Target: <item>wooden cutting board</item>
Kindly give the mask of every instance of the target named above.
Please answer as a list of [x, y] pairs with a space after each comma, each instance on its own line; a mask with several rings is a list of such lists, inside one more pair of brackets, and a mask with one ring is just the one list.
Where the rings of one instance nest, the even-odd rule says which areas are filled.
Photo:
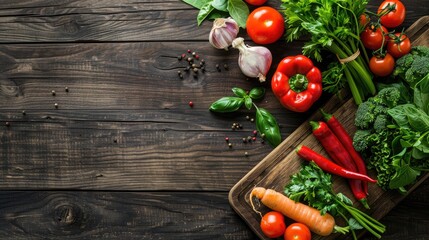
[[[327, 156], [322, 147], [314, 137], [311, 132], [311, 128], [307, 121], [300, 126], [277, 147], [239, 181], [229, 192], [229, 202], [232, 207], [246, 222], [253, 231], [262, 239], [267, 239], [260, 230], [260, 216], [253, 211], [249, 201], [249, 193], [256, 186], [274, 189], [283, 193], [283, 188], [287, 183], [292, 175], [299, 171], [303, 162], [294, 151], [296, 147], [301, 144], [306, 145]], [[356, 200], [353, 204], [376, 219], [380, 219], [384, 216], [407, 195], [401, 195], [395, 191], [384, 191], [375, 184], [369, 184], [369, 191], [368, 202], [370, 206], [370, 210], [366, 210]], [[325, 105], [323, 108], [327, 113], [333, 113], [336, 117], [345, 127], [350, 134], [354, 134], [356, 130], [354, 123], [354, 118], [357, 107], [350, 96], [333, 96]], [[429, 15], [421, 18], [408, 28], [406, 32], [414, 46], [419, 45], [424, 45], [429, 46]], [[334, 176], [333, 179], [335, 192], [341, 192], [354, 199], [345, 179]], [[419, 178], [419, 181], [415, 183], [408, 193], [412, 191], [421, 183], [429, 177], [429, 172]], [[327, 237], [323, 237], [313, 234], [313, 239], [334, 239], [341, 235], [333, 234]], [[309, 120], [321, 120], [323, 116], [317, 111]], [[257, 207], [262, 213], [267, 212], [269, 209], [261, 205]], [[369, 176], [376, 178], [375, 173], [370, 171]], [[290, 224], [293, 221], [288, 220]]]

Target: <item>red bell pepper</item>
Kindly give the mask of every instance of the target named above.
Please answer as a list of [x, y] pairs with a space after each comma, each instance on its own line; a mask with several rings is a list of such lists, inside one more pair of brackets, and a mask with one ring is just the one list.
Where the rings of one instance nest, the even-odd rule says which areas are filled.
[[273, 93], [284, 107], [295, 112], [306, 112], [313, 104], [313, 103], [319, 99], [322, 93], [322, 75], [319, 69], [313, 65], [313, 61], [305, 56], [301, 55], [290, 56], [283, 59], [278, 66], [272, 78], [271, 84]]

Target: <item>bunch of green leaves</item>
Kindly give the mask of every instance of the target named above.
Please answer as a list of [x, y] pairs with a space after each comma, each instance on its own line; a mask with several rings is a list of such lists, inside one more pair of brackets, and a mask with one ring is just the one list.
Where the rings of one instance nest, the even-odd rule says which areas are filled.
[[[292, 41], [304, 37], [309, 37], [303, 47], [303, 54], [322, 62], [322, 51], [327, 51], [332, 53], [340, 59], [345, 59], [357, 53], [360, 47], [364, 49], [361, 41], [359, 35], [362, 30], [358, 20], [359, 16], [364, 13], [368, 0], [357, 1], [355, 0], [282, 0], [282, 7], [286, 20], [287, 29], [286, 36], [287, 41]], [[330, 65], [335, 69], [325, 74], [330, 75], [330, 78], [324, 78], [324, 84], [330, 92], [336, 92], [340, 87], [348, 85], [356, 103], [360, 104], [367, 96], [375, 94], [376, 90], [372, 80], [372, 76], [367, 66], [367, 57], [364, 59], [362, 51], [355, 59], [341, 67], [338, 65]]]
[[248, 93], [243, 89], [236, 87], [231, 89], [235, 96], [223, 97], [212, 103], [209, 110], [214, 112], [221, 113], [235, 112], [244, 106], [250, 111], [254, 106], [256, 110], [256, 115], [255, 119], [256, 123], [256, 127], [259, 132], [269, 143], [271, 145], [275, 147], [281, 142], [281, 136], [279, 127], [277, 122], [273, 115], [263, 108], [258, 108], [253, 100], [258, 100], [262, 98], [265, 94], [265, 89], [261, 87], [257, 87], [250, 90]]
[[[368, 163], [368, 167], [376, 170], [377, 174], [378, 184], [384, 189], [397, 189], [401, 192], [406, 192], [405, 186], [414, 183], [422, 171], [427, 171], [429, 167], [429, 84], [429, 74], [416, 83], [414, 89], [406, 89], [404, 84], [395, 84], [387, 85], [388, 87], [380, 90], [379, 94], [361, 104], [356, 112], [355, 123], [358, 129], [353, 138], [355, 149], [361, 153]], [[404, 92], [410, 92], [411, 97], [400, 94]], [[396, 87], [402, 90], [399, 90], [393, 91]], [[394, 99], [396, 102], [386, 101]]]
[[197, 22], [199, 26], [205, 19], [211, 19], [231, 17], [235, 20], [240, 27], [245, 28], [247, 18], [249, 14], [249, 9], [246, 3], [241, 0], [184, 0], [182, 1], [200, 10], [197, 17]]
[[[321, 214], [325, 214], [328, 212], [334, 216], [340, 216], [349, 224], [348, 229], [352, 230], [353, 235], [356, 240], [356, 236], [354, 230], [362, 229], [364, 228], [370, 232], [376, 237], [381, 238], [380, 234], [385, 231], [385, 226], [365, 213], [354, 207], [352, 202], [348, 197], [341, 193], [336, 193], [334, 192], [330, 173], [326, 173], [313, 162], [310, 162], [310, 164], [304, 165], [299, 172], [291, 176], [290, 182], [284, 187], [284, 193], [291, 199], [295, 201], [302, 201], [306, 202], [311, 206], [321, 211]], [[344, 233], [344, 229], [335, 228], [336, 230]]]

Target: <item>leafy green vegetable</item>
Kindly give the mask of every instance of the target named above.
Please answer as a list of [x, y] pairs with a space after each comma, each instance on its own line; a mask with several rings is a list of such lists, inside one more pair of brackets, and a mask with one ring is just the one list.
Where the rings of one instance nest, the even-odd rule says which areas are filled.
[[397, 60], [395, 69], [392, 75], [398, 77], [402, 80], [409, 84], [413, 88], [417, 82], [418, 82], [427, 75], [429, 74], [429, 47], [423, 46], [414, 46], [411, 50], [409, 54], [405, 55]]
[[353, 231], [353, 236], [355, 236], [354, 231], [355, 230], [364, 228], [380, 239], [382, 233], [385, 231], [385, 226], [379, 222], [353, 206], [352, 202], [348, 197], [341, 193], [336, 194], [333, 190], [333, 188], [330, 174], [326, 173], [313, 162], [302, 167], [299, 172], [291, 176], [291, 181], [284, 187], [284, 193], [290, 198], [295, 201], [305, 201], [311, 206], [321, 211], [322, 215], [328, 212], [335, 216], [340, 216], [349, 224], [348, 228]]
[[[319, 61], [322, 60], [322, 51], [326, 50], [334, 54], [340, 59], [345, 59], [359, 52], [359, 47], [364, 49], [359, 37], [362, 28], [359, 23], [358, 19], [360, 15], [364, 13], [368, 0], [359, 1], [351, 0], [282, 0], [282, 8], [286, 17], [286, 24], [288, 27], [286, 31], [286, 40], [291, 41], [296, 40], [303, 36], [310, 34], [310, 39], [305, 43], [302, 53]], [[372, 76], [367, 67], [368, 60], [363, 57], [365, 52], [363, 49], [362, 54], [358, 54], [356, 58], [343, 66], [337, 65], [331, 65], [325, 74], [332, 77], [324, 81], [324, 87], [331, 92], [335, 92], [343, 86], [348, 85], [353, 95], [355, 102], [359, 104], [368, 96], [376, 93], [375, 85], [372, 81]]]
[[[401, 192], [406, 192], [405, 187], [415, 181], [422, 171], [428, 168], [429, 164], [429, 115], [423, 110], [427, 105], [427, 96], [429, 81], [429, 77], [425, 77], [414, 86], [414, 96], [405, 98], [402, 92], [413, 93], [410, 89], [404, 89], [404, 84], [397, 83], [383, 86], [383, 87], [376, 96], [370, 98], [359, 106], [356, 112], [355, 123], [358, 129], [353, 138], [353, 143], [356, 150], [359, 151], [368, 162], [367, 167], [376, 169], [377, 173], [378, 184], [384, 189], [397, 189]], [[412, 100], [415, 102], [406, 102]]]
[[259, 132], [263, 138], [267, 140], [269, 144], [275, 147], [281, 142], [281, 136], [279, 127], [277, 122], [273, 115], [266, 110], [262, 108], [258, 108], [254, 102], [253, 104], [253, 100], [257, 100], [262, 98], [265, 93], [265, 89], [261, 87], [257, 87], [252, 89], [248, 93], [243, 89], [237, 87], [233, 87], [232, 90], [235, 96], [233, 97], [223, 97], [212, 103], [209, 109], [210, 111], [222, 113], [234, 112], [240, 109], [243, 105], [249, 110], [254, 106], [256, 110], [256, 127]]
[[197, 22], [199, 26], [204, 20], [208, 19], [225, 18], [231, 16], [237, 23], [240, 27], [245, 28], [246, 26], [246, 21], [249, 14], [249, 9], [246, 3], [241, 0], [181, 0], [184, 2], [200, 10], [197, 17]]

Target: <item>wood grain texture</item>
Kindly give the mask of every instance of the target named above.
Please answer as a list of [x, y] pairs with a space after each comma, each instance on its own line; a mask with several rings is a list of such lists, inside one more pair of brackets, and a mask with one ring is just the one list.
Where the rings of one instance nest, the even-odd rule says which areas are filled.
[[180, 192], [147, 192], [143, 193], [131, 192], [72, 192], [68, 191], [54, 192], [34, 191], [16, 192], [2, 191], [0, 195], [0, 233], [1, 239], [9, 240], [68, 239], [204, 239], [254, 239], [254, 236], [234, 213], [228, 205], [226, 193]]

